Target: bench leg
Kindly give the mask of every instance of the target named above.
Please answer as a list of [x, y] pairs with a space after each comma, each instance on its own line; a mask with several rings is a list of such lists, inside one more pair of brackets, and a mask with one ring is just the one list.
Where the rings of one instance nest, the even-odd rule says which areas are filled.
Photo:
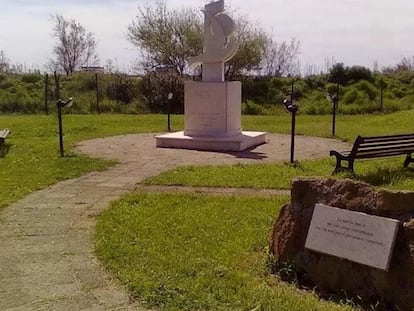
[[354, 168], [354, 159], [350, 159], [349, 161], [348, 159], [348, 169], [352, 176], [355, 177]]
[[346, 171], [349, 171], [352, 176], [355, 177], [354, 168], [354, 159], [344, 159], [344, 161], [348, 161], [348, 167], [346, 167], [342, 166], [342, 161], [337, 155], [336, 158], [336, 165], [334, 170], [332, 174], [335, 174]]
[[336, 165], [334, 170], [332, 174], [335, 174], [340, 172], [344, 169], [343, 168], [341, 165], [341, 160], [337, 155], [336, 158]]
[[405, 169], [407, 167], [408, 167], [409, 164], [413, 162], [414, 162], [414, 160], [411, 155], [412, 154], [408, 155], [407, 155], [403, 165]]

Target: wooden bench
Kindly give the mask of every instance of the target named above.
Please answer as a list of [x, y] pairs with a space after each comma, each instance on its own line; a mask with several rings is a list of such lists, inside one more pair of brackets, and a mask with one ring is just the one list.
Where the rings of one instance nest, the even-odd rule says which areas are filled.
[[[354, 143], [351, 151], [340, 152], [333, 150], [330, 151], [330, 156], [336, 156], [336, 166], [334, 172], [335, 174], [346, 169], [354, 175], [354, 159], [365, 159], [391, 156], [406, 155], [406, 158], [403, 165], [407, 167], [410, 163], [414, 161], [411, 155], [414, 151], [414, 134], [403, 134], [399, 135], [392, 135], [384, 136], [366, 137], [358, 136]], [[341, 165], [343, 160], [348, 162], [348, 167], [344, 167]]]
[[10, 133], [10, 129], [2, 129], [4, 130], [0, 130], [0, 144], [3, 144], [6, 138]]

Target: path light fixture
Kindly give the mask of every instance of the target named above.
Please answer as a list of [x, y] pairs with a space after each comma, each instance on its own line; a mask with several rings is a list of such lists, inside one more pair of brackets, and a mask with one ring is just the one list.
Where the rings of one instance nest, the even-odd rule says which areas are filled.
[[296, 118], [296, 114], [298, 110], [298, 105], [292, 101], [293, 96], [292, 93], [290, 97], [292, 99], [288, 100], [287, 98], [283, 100], [283, 104], [288, 112], [291, 113], [292, 118], [291, 119], [291, 140], [290, 159], [290, 163], [294, 165], [294, 158], [295, 140], [295, 136]]
[[326, 97], [328, 100], [332, 105], [332, 136], [335, 136], [336, 134], [336, 116], [338, 108], [339, 100], [339, 82], [336, 87], [336, 94], [330, 94], [328, 93]]
[[168, 132], [171, 132], [171, 122], [170, 118], [171, 112], [171, 101], [173, 97], [173, 93], [169, 92], [167, 98], [167, 120]]
[[64, 101], [60, 99], [58, 99], [56, 103], [57, 109], [58, 118], [59, 136], [59, 145], [60, 153], [61, 157], [64, 157], [63, 135], [62, 116], [62, 109], [63, 107], [67, 107], [68, 108], [72, 106], [73, 102], [73, 98], [69, 98], [68, 100]]

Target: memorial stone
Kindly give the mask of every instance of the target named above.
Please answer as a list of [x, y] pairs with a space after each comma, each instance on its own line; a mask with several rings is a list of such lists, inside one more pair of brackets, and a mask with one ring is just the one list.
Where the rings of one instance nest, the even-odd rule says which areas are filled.
[[312, 250], [346, 259], [369, 266], [384, 270], [388, 270], [394, 244], [397, 232], [399, 221], [393, 219], [375, 216], [353, 211], [350, 211], [320, 204], [316, 204], [314, 210], [306, 240], [305, 247]]
[[[414, 310], [414, 275], [410, 272], [414, 270], [414, 192], [404, 191], [379, 190], [365, 183], [347, 179], [343, 180], [328, 178], [299, 178], [292, 181], [291, 202], [283, 206], [279, 212], [271, 234], [270, 249], [278, 263], [287, 262], [294, 270], [298, 283], [317, 288], [322, 293], [346, 294], [347, 299], [352, 298], [359, 302], [369, 306], [380, 305], [380, 310]], [[394, 246], [392, 251], [393, 238], [396, 230]], [[329, 207], [320, 209], [320, 205]]]

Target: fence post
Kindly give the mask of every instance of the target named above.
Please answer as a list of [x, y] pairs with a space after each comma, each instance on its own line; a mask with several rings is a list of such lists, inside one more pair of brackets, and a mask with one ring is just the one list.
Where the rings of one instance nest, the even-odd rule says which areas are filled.
[[48, 92], [49, 80], [49, 76], [46, 72], [45, 76], [44, 85], [45, 85], [44, 96], [44, 104], [45, 112], [48, 116], [49, 112], [48, 105]]
[[384, 81], [382, 77], [381, 76], [380, 87], [380, 109], [378, 109], [382, 112], [383, 111], [384, 95]]
[[55, 89], [55, 99], [56, 101], [60, 99], [60, 89], [59, 76], [55, 70], [54, 72]]
[[96, 90], [96, 107], [98, 114], [100, 114], [100, 110], [99, 95], [99, 90], [98, 77], [98, 73], [95, 74]]

